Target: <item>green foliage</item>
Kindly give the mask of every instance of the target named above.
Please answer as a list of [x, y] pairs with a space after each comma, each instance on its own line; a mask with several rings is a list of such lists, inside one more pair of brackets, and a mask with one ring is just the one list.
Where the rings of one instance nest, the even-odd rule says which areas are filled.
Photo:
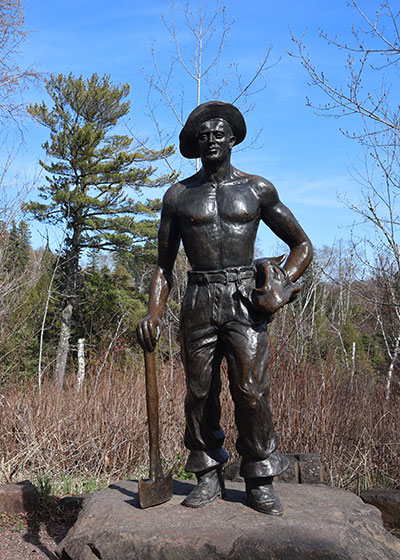
[[31, 477], [33, 482], [37, 487], [39, 494], [43, 498], [46, 505], [52, 504], [52, 496], [57, 495], [62, 495], [62, 496], [78, 494], [89, 493], [106, 488], [111, 481], [107, 478], [97, 477], [89, 473], [84, 473], [80, 471], [72, 473], [61, 472], [59, 475], [51, 475], [44, 473], [39, 473]]
[[51, 477], [45, 474], [38, 473], [36, 477], [36, 482], [39, 494], [44, 500], [47, 505], [51, 502], [51, 498], [53, 487]]
[[174, 467], [173, 476], [181, 480], [189, 480], [194, 478], [195, 474], [191, 472], [186, 472], [185, 469], [184, 464], [185, 462], [183, 458], [179, 453], [175, 457], [175, 463]]
[[110, 132], [129, 111], [129, 103], [126, 99], [129, 93], [129, 84], [114, 85], [108, 75], [101, 78], [95, 73], [90, 79], [76, 78], [71, 74], [67, 76], [60, 74], [46, 79], [46, 89], [53, 101], [53, 108], [48, 108], [44, 102], [30, 105], [28, 111], [35, 120], [50, 130], [50, 140], [43, 144], [49, 162], [39, 161], [46, 173], [47, 184], [39, 187], [41, 202], [33, 201], [25, 204], [25, 210], [41, 222], [62, 225], [66, 230], [65, 248], [75, 245], [78, 251], [87, 248], [104, 248], [129, 247], [155, 235], [154, 220], [160, 207], [160, 200], [138, 201], [127, 195], [126, 186], [133, 187], [139, 194], [142, 187], [158, 187], [174, 180], [172, 174], [153, 177], [155, 169], [150, 163], [158, 159], [168, 157], [173, 151], [172, 147], [159, 151], [133, 148], [133, 139], [125, 135], [114, 135]]
[[17, 224], [14, 219], [8, 234], [8, 238], [6, 256], [5, 266], [8, 272], [12, 272], [14, 274], [22, 274], [30, 261], [31, 255], [31, 251], [30, 240], [31, 236], [29, 228], [26, 222], [22, 220]]
[[30, 232], [27, 224], [23, 220], [19, 222], [13, 221], [8, 229], [4, 230], [0, 240], [0, 252], [3, 256], [0, 268], [0, 288], [1, 310], [0, 333], [0, 378], [6, 378], [16, 371], [21, 379], [33, 373], [37, 366], [38, 344], [38, 333], [40, 329], [41, 315], [46, 295], [42, 289], [44, 268], [41, 267], [44, 263], [42, 252], [34, 252], [30, 245]]
[[[174, 174], [156, 176], [152, 162], [172, 155], [173, 147], [155, 151], [133, 145], [133, 139], [125, 135], [115, 134], [113, 130], [129, 111], [129, 84], [114, 85], [108, 76], [100, 78], [96, 73], [86, 80], [81, 76], [51, 75], [46, 81], [46, 89], [53, 102], [51, 109], [44, 102], [30, 105], [27, 110], [37, 122], [49, 129], [50, 137], [43, 145], [47, 158], [39, 163], [45, 171], [47, 183], [39, 187], [40, 202], [30, 201], [24, 205], [24, 210], [40, 222], [61, 226], [65, 233], [57, 282], [62, 318], [59, 322], [61, 334], [55, 364], [55, 376], [58, 387], [62, 386], [71, 333], [79, 334], [96, 333], [95, 342], [100, 338], [106, 325], [109, 330], [119, 324], [117, 314], [126, 314], [128, 326], [134, 315], [131, 311], [135, 306], [130, 286], [112, 286], [115, 280], [123, 284], [126, 280], [107, 277], [107, 272], [80, 275], [80, 257], [85, 250], [123, 251], [157, 238], [157, 218], [161, 203], [159, 198], [144, 201], [140, 199], [143, 187], [158, 187], [175, 180]], [[77, 306], [81, 307], [80, 322], [74, 316]], [[103, 313], [102, 328], [98, 328], [99, 313]], [[128, 186], [137, 198], [128, 195]]]
[[[30, 260], [19, 275], [12, 271], [15, 280], [11, 291], [13, 301], [9, 296], [10, 308], [3, 315], [0, 342], [0, 375], [6, 378], [12, 375], [22, 378], [34, 376], [37, 372], [40, 334], [50, 281], [55, 264], [55, 257], [48, 248], [34, 251], [29, 245]], [[53, 350], [55, 344], [54, 327], [57, 323], [56, 312], [59, 306], [59, 300], [55, 291], [49, 300], [47, 320], [45, 324], [44, 337], [45, 344], [49, 349]], [[14, 262], [17, 270], [21, 267], [22, 259], [18, 262], [19, 246], [8, 244], [8, 262]]]
[[136, 339], [135, 330], [137, 323], [146, 311], [145, 296], [135, 288], [131, 275], [119, 261], [112, 268], [105, 266], [100, 267], [96, 264], [90, 266], [83, 271], [80, 292], [80, 296], [77, 307], [75, 326], [77, 336], [85, 337], [89, 342], [90, 346], [97, 347], [107, 339], [111, 339], [117, 334], [122, 335], [133, 343]]
[[25, 530], [25, 525], [23, 520], [20, 514], [16, 514], [0, 513], [0, 534], [5, 528], [3, 524], [10, 528], [12, 533], [20, 533]]
[[362, 346], [364, 353], [370, 357], [371, 363], [371, 368], [373, 372], [378, 373], [382, 373], [385, 371], [387, 362], [384, 351], [384, 344], [381, 336], [376, 332], [371, 333], [365, 332], [361, 333], [361, 340]]

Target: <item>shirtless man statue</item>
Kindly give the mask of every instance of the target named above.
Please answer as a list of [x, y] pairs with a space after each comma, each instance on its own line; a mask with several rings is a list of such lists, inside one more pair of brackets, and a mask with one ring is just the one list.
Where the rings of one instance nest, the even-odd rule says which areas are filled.
[[[251, 507], [266, 514], [282, 515], [282, 506], [272, 487], [273, 479], [287, 468], [288, 460], [277, 451], [273, 424], [268, 402], [267, 355], [267, 325], [275, 311], [291, 300], [299, 289], [294, 283], [303, 273], [312, 259], [312, 247], [309, 239], [289, 209], [281, 203], [274, 185], [262, 177], [242, 172], [231, 165], [231, 149], [245, 139], [246, 129], [244, 118], [238, 109], [229, 103], [214, 101], [199, 105], [189, 116], [180, 136], [180, 151], [185, 158], [201, 158], [202, 168], [192, 176], [173, 185], [164, 195], [158, 239], [158, 264], [151, 279], [148, 312], [137, 328], [138, 339], [143, 349], [153, 352], [159, 335], [160, 318], [173, 282], [173, 268], [181, 240], [191, 267], [188, 276], [188, 285], [181, 309], [181, 346], [187, 384], [185, 445], [190, 452], [185, 470], [196, 474], [198, 483], [182, 504], [194, 508], [202, 507], [222, 496], [223, 486], [221, 467], [228, 459], [227, 452], [223, 449], [224, 433], [220, 425], [220, 365], [224, 356], [227, 360], [230, 389], [235, 407], [235, 418], [238, 431], [237, 449], [242, 458], [240, 474], [245, 478], [247, 498]], [[254, 246], [260, 219], [291, 249], [286, 261], [281, 268], [283, 257], [254, 262]]]

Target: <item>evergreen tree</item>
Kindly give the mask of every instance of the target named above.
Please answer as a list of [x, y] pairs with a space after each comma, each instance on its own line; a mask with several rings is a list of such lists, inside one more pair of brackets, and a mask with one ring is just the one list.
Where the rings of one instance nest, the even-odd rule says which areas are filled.
[[100, 353], [104, 351], [111, 341], [121, 337], [131, 345], [131, 341], [135, 339], [135, 330], [138, 322], [146, 312], [146, 295], [138, 291], [134, 285], [131, 273], [122, 265], [118, 262], [112, 269], [107, 265], [95, 266], [91, 263], [82, 273], [82, 286], [76, 312], [75, 328], [77, 336], [85, 338], [90, 348], [95, 348]]
[[13, 219], [8, 235], [7, 252], [6, 267], [9, 272], [13, 271], [14, 273], [19, 275], [23, 273], [30, 260], [31, 250], [30, 240], [31, 236], [27, 223], [22, 220], [17, 224]]
[[43, 144], [49, 163], [39, 161], [46, 172], [47, 184], [39, 188], [43, 202], [30, 201], [24, 209], [41, 222], [60, 225], [65, 231], [62, 266], [65, 280], [64, 296], [61, 313], [61, 325], [54, 377], [57, 386], [62, 388], [71, 332], [71, 323], [75, 302], [78, 295], [78, 278], [80, 257], [84, 249], [107, 249], [112, 250], [130, 247], [134, 244], [156, 236], [156, 225], [153, 219], [160, 207], [160, 200], [141, 202], [129, 197], [126, 192], [126, 186], [133, 187], [139, 194], [142, 187], [157, 187], [173, 180], [171, 174], [153, 178], [155, 170], [149, 163], [168, 156], [174, 151], [172, 147], [162, 151], [153, 151], [141, 148], [134, 150], [131, 137], [109, 133], [128, 112], [131, 104], [126, 99], [129, 93], [129, 84], [114, 85], [108, 75], [100, 79], [96, 73], [88, 79], [61, 74], [51, 76], [46, 82], [46, 89], [54, 104], [52, 108], [48, 108], [45, 103], [30, 105], [28, 111], [35, 120], [50, 129], [50, 140]]

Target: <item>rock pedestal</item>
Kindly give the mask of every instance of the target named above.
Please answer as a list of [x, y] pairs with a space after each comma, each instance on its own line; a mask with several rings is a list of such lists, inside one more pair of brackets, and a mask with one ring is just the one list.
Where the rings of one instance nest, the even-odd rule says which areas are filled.
[[228, 482], [226, 497], [202, 509], [192, 509], [181, 506], [182, 499], [193, 487], [190, 482], [174, 481], [174, 496], [169, 502], [144, 510], [140, 509], [136, 481], [125, 481], [116, 483], [84, 500], [83, 508], [76, 523], [57, 549], [58, 556], [64, 560], [224, 560], [312, 560], [398, 560], [400, 556], [400, 541], [384, 530], [380, 513], [376, 508], [363, 503], [355, 494], [322, 485], [290, 485], [276, 482], [275, 487], [286, 511], [282, 517], [272, 517], [254, 511], [247, 506], [243, 484]]

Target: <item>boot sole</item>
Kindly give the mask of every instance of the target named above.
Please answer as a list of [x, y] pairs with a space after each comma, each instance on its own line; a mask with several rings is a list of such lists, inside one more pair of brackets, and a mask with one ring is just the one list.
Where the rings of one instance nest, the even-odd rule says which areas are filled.
[[279, 510], [275, 509], [270, 509], [272, 510], [268, 511], [262, 508], [262, 506], [258, 506], [253, 502], [247, 498], [247, 502], [250, 507], [256, 511], [264, 514], [278, 517], [283, 515], [283, 509]]
[[204, 507], [210, 504], [219, 498], [222, 498], [222, 493], [219, 493], [209, 500], [198, 503], [194, 503], [186, 502], [186, 500], [185, 499], [182, 503], [183, 506], [196, 509]]

